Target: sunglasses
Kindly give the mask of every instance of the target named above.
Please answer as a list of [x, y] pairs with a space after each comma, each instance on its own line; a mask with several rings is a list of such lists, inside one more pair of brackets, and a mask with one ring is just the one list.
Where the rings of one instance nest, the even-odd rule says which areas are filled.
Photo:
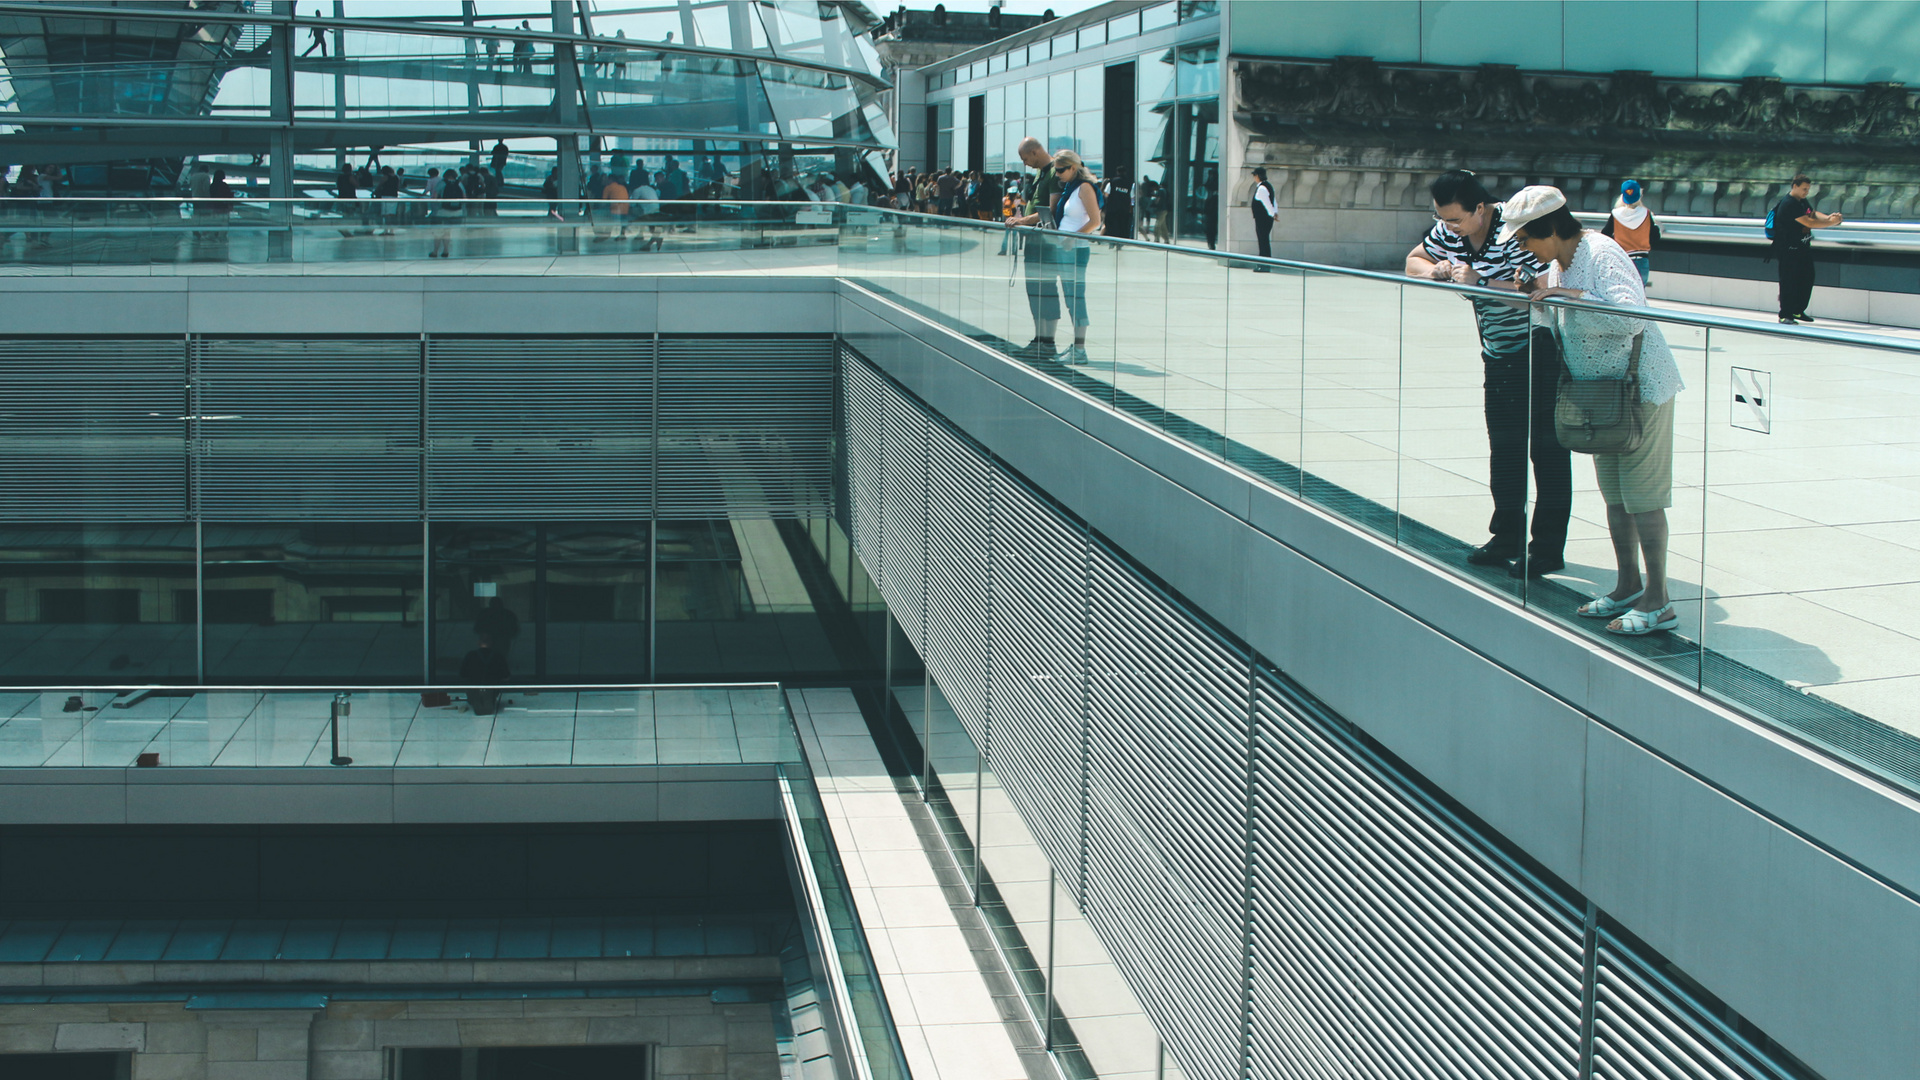
[[1054, 168], [1055, 175], [1069, 173], [1073, 170], [1071, 166], [1062, 166]]

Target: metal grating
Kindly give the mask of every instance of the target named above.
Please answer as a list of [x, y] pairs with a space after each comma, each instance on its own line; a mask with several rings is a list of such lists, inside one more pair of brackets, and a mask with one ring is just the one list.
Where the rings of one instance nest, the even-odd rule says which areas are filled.
[[926, 533], [926, 622], [923, 656], [936, 681], [957, 691], [948, 701], [977, 746], [986, 746], [991, 696], [989, 666], [995, 650], [994, 624], [997, 604], [991, 592], [990, 573], [995, 553], [994, 498], [995, 478], [991, 467], [943, 424], [935, 422], [928, 426], [928, 519]]
[[1794, 1074], [1775, 1066], [1759, 1051], [1726, 1029], [1724, 1025], [1687, 998], [1680, 989], [1626, 952], [1620, 942], [1603, 929], [1599, 934], [1593, 1044], [1593, 1076], [1599, 1080], [1667, 1080], [1674, 1077], [1701, 1077], [1716, 1080], [1789, 1080]]
[[[1143, 969], [1134, 988], [1191, 1075], [1226, 1076], [1240, 1072], [1245, 968], [1246, 830], [1249, 783], [1249, 659], [1200, 626], [1101, 544], [1091, 547], [1089, 586], [1088, 783], [1103, 821], [1089, 821], [1086, 874], [1086, 916]], [[1105, 842], [1107, 832], [1130, 839], [1123, 843]]]
[[1334, 1061], [1348, 1075], [1374, 1077], [1573, 1078], [1579, 1071], [1583, 919], [1563, 901], [1488, 857], [1481, 845], [1346, 740], [1327, 731], [1294, 706], [1292, 694], [1267, 671], [1256, 677], [1257, 750], [1252, 924], [1254, 1077], [1322, 1077]]
[[851, 545], [870, 573], [882, 566], [883, 536], [880, 417], [888, 402], [880, 396], [886, 381], [863, 361], [848, 353], [843, 356], [842, 394], [844, 403], [848, 498], [845, 516]]
[[174, 339], [11, 339], [0, 385], [5, 421], [0, 427], [0, 513], [9, 519], [64, 522], [179, 521], [188, 519], [187, 371], [184, 340]]
[[247, 521], [329, 520], [390, 521], [419, 520], [421, 378], [419, 339], [195, 339], [191, 345], [194, 394], [194, 510], [204, 520]]
[[660, 516], [689, 518], [825, 516], [831, 507], [835, 344], [828, 337], [685, 337], [659, 340], [659, 424], [658, 499]]
[[923, 635], [927, 477], [927, 420], [889, 382], [881, 386], [883, 409], [880, 416], [882, 497], [880, 502], [884, 536], [893, 541], [882, 546], [880, 590], [897, 623], [924, 656]]
[[990, 591], [995, 635], [990, 660], [990, 761], [1037, 841], [1055, 865], [1061, 881], [1078, 900], [1082, 896], [1080, 835], [1083, 830], [1084, 689], [1087, 543], [1085, 534], [1033, 495], [1017, 479], [1001, 474], [994, 479], [995, 533]]
[[645, 519], [651, 512], [653, 341], [648, 338], [552, 338], [434, 337], [427, 342], [427, 512], [436, 520], [552, 519], [588, 521]]

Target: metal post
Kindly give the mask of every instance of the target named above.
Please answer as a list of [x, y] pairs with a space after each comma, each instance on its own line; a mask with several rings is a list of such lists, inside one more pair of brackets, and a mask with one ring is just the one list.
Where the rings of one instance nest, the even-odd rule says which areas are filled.
[[[573, 47], [555, 42], [553, 56], [553, 104], [564, 133], [556, 138], [559, 199], [561, 207], [577, 201], [582, 180], [580, 168], [580, 135], [581, 103], [579, 82], [573, 60]], [[572, 35], [573, 31], [572, 5], [566, 0], [551, 0], [552, 33]], [[556, 226], [560, 252], [564, 253], [577, 251], [578, 238], [575, 229], [565, 226]]]
[[1058, 889], [1057, 871], [1049, 864], [1046, 949], [1047, 954], [1045, 974], [1043, 982], [1043, 1006], [1040, 1018], [1042, 1026], [1043, 1048], [1050, 1052], [1054, 1049], [1052, 1016], [1054, 1009], [1054, 987], [1055, 967], [1054, 960], [1056, 936], [1055, 930]]
[[343, 756], [340, 750], [339, 724], [342, 717], [350, 714], [349, 695], [343, 692], [335, 694], [332, 702], [330, 722], [331, 750], [330, 764], [337, 766], [352, 765], [352, 757]]
[[[295, 27], [290, 22], [273, 25], [270, 35], [271, 42], [269, 92], [269, 113], [275, 124], [269, 135], [269, 195], [276, 198], [294, 198], [293, 140], [295, 67], [294, 59]], [[273, 204], [269, 219], [285, 216], [286, 228], [268, 230], [268, 259], [284, 261], [292, 257], [292, 217], [290, 203]], [[292, 0], [274, 0], [274, 14], [294, 16], [298, 13]]]
[[1590, 900], [1586, 908], [1582, 952], [1582, 977], [1578, 1067], [1577, 1076], [1580, 1080], [1590, 1080], [1593, 1076], [1593, 1054], [1597, 982], [1598, 924], [1598, 908]]
[[923, 803], [927, 801], [931, 780], [932, 767], [931, 758], [933, 681], [928, 670], [924, 673], [923, 690], [923, 768], [921, 782], [921, 796]]

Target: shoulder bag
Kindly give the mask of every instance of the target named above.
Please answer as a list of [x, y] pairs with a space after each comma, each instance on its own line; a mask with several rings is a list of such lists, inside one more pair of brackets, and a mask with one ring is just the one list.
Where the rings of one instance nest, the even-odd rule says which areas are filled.
[[1559, 443], [1567, 450], [1587, 454], [1626, 454], [1638, 448], [1645, 435], [1638, 373], [1644, 333], [1634, 335], [1627, 372], [1623, 378], [1582, 380], [1574, 378], [1563, 357], [1554, 410], [1554, 430]]

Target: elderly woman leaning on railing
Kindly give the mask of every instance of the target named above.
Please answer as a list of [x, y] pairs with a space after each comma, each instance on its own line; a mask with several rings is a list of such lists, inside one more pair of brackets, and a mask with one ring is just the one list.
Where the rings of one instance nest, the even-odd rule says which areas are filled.
[[[1678, 367], [1657, 323], [1641, 318], [1554, 306], [1541, 310], [1558, 329], [1566, 372], [1556, 400], [1555, 433], [1568, 449], [1592, 454], [1617, 565], [1616, 587], [1576, 609], [1584, 617], [1607, 620], [1607, 631], [1638, 636], [1679, 626], [1667, 582], [1668, 509], [1672, 504], [1674, 398], [1683, 387]], [[1554, 187], [1524, 187], [1502, 206], [1502, 244], [1517, 233], [1521, 244], [1550, 269], [1532, 295], [1539, 299], [1557, 297], [1636, 308], [1647, 306], [1640, 274], [1623, 249], [1610, 238], [1583, 228], [1567, 208], [1564, 194]]]

